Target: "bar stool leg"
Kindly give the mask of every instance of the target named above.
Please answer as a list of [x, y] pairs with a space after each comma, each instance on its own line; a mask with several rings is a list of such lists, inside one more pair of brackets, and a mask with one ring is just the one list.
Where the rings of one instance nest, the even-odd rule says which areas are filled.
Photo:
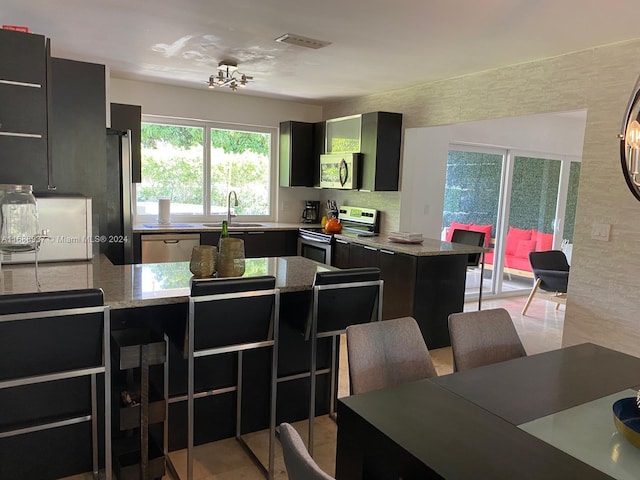
[[165, 403], [165, 420], [163, 426], [163, 453], [165, 460], [165, 466], [172, 469], [173, 466], [168, 456], [169, 420], [169, 342], [167, 334], [165, 332], [164, 337], [166, 352], [165, 362], [163, 368], [163, 388]]
[[332, 335], [332, 339], [331, 362], [331, 366], [330, 383], [331, 381], [330, 390], [331, 393], [330, 400], [329, 416], [335, 421], [337, 417], [335, 411], [337, 400], [338, 389], [336, 388], [337, 374], [339, 366], [337, 360], [337, 339], [340, 338], [336, 335]]
[[[269, 448], [269, 459], [268, 476], [269, 480], [273, 479], [275, 474], [274, 469], [275, 447], [276, 431], [276, 422], [277, 382], [278, 354], [278, 343], [279, 327], [278, 322], [275, 322], [274, 333], [274, 339], [276, 339], [272, 348], [271, 390], [270, 417]], [[276, 300], [277, 309], [279, 307], [278, 299]]]
[[188, 332], [188, 391], [187, 395], [188, 425], [187, 463], [187, 480], [193, 480], [193, 461], [194, 433], [194, 326], [193, 309], [190, 309]]
[[242, 382], [243, 374], [242, 376], [243, 362], [243, 352], [238, 350], [237, 355], [237, 372], [236, 395], [236, 439], [240, 441], [241, 435], [241, 422], [242, 400]]
[[[312, 325], [310, 338], [311, 344], [310, 373], [310, 389], [309, 412], [308, 450], [309, 454], [313, 457], [313, 445], [314, 433], [315, 411], [316, 389], [316, 366], [317, 344], [317, 307], [313, 310], [312, 319]], [[315, 297], [313, 304], [317, 306], [318, 300], [318, 293], [316, 289], [314, 293]]]
[[111, 438], [112, 434], [111, 387], [111, 341], [110, 312], [108, 306], [105, 310], [105, 319], [103, 323], [103, 357], [105, 369], [104, 378], [104, 436], [105, 446], [104, 450], [105, 454], [105, 480], [112, 480], [112, 447]]
[[97, 397], [97, 391], [96, 374], [91, 374], [90, 378], [91, 382], [91, 412], [92, 434], [92, 444], [93, 466], [93, 473], [95, 479], [99, 478], [98, 453], [98, 420]]

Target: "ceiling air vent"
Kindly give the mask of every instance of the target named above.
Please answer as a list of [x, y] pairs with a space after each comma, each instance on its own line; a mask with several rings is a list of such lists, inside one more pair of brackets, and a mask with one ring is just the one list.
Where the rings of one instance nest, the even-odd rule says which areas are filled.
[[291, 44], [299, 46], [308, 48], [317, 49], [325, 47], [332, 43], [310, 38], [297, 34], [287, 33], [275, 39], [275, 41], [283, 43]]

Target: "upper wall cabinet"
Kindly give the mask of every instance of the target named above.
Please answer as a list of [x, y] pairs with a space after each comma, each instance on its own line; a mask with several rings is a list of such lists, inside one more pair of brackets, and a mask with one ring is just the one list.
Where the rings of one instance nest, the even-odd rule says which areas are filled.
[[106, 205], [104, 179], [106, 175], [106, 128], [105, 69], [104, 65], [57, 58], [50, 58], [50, 84], [51, 98], [49, 103], [51, 184], [61, 193], [81, 193], [93, 198], [94, 211], [102, 213], [102, 207]]
[[44, 36], [8, 30], [0, 29], [0, 183], [33, 185], [34, 190], [46, 190], [48, 185], [47, 140], [47, 65], [46, 40]]
[[362, 174], [360, 190], [368, 191], [397, 191], [399, 186], [400, 157], [402, 130], [402, 114], [386, 112], [373, 112], [362, 115], [360, 151], [363, 155]]
[[131, 130], [131, 145], [132, 183], [139, 183], [142, 181], [141, 176], [141, 106], [124, 104], [110, 103], [111, 113], [111, 128], [122, 130]]
[[7, 80], [44, 86], [46, 81], [46, 62], [45, 37], [41, 35], [9, 30], [0, 29], [0, 57], [2, 60], [0, 63], [0, 80]]
[[308, 187], [313, 187], [317, 175], [316, 171], [319, 167], [315, 159], [314, 144], [314, 123], [292, 121], [280, 122], [279, 151], [279, 174], [280, 186], [287, 187], [303, 186]]

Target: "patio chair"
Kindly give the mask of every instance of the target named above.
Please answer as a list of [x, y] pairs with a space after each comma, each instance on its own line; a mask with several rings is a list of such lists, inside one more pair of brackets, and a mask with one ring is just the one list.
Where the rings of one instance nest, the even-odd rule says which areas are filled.
[[566, 304], [566, 296], [570, 266], [567, 261], [565, 254], [559, 250], [549, 250], [551, 251], [529, 252], [529, 258], [534, 275], [535, 282], [522, 311], [522, 315], [525, 315], [534, 296], [538, 289], [553, 293], [545, 298], [555, 302], [557, 310], [560, 304]]

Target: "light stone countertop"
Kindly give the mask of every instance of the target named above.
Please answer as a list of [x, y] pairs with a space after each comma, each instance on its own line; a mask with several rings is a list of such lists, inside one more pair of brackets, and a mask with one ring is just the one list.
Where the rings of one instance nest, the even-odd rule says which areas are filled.
[[[133, 225], [133, 232], [145, 234], [160, 233], [183, 233], [216, 232], [221, 230], [221, 226], [206, 226], [209, 222], [203, 223], [179, 222], [164, 225], [151, 222], [139, 224]], [[267, 231], [290, 230], [296, 230], [300, 227], [307, 226], [320, 226], [320, 224], [308, 224], [298, 223], [250, 221], [244, 222], [239, 222], [239, 225], [234, 225], [232, 221], [228, 229], [238, 231]]]
[[348, 242], [372, 247], [415, 256], [426, 256], [447, 255], [468, 254], [479, 253], [485, 250], [481, 247], [472, 246], [456, 243], [452, 243], [436, 239], [424, 238], [423, 242], [418, 244], [407, 244], [388, 241], [386, 233], [381, 233], [377, 236], [371, 237], [360, 237], [354, 234], [336, 234], [334, 238], [343, 240]]
[[[189, 269], [189, 262], [127, 265], [115, 266], [104, 256], [100, 255], [91, 261], [79, 262], [39, 263], [38, 276], [42, 291], [51, 291], [93, 288], [100, 288], [104, 291], [105, 303], [113, 309], [128, 308], [187, 302], [190, 290], [189, 283], [192, 275]], [[276, 277], [276, 285], [282, 293], [298, 291], [310, 290], [316, 271], [332, 270], [335, 268], [301, 257], [270, 257], [270, 258], [245, 259], [245, 276], [271, 275]], [[37, 291], [34, 264], [15, 264], [0, 266], [0, 294], [32, 293]]]

